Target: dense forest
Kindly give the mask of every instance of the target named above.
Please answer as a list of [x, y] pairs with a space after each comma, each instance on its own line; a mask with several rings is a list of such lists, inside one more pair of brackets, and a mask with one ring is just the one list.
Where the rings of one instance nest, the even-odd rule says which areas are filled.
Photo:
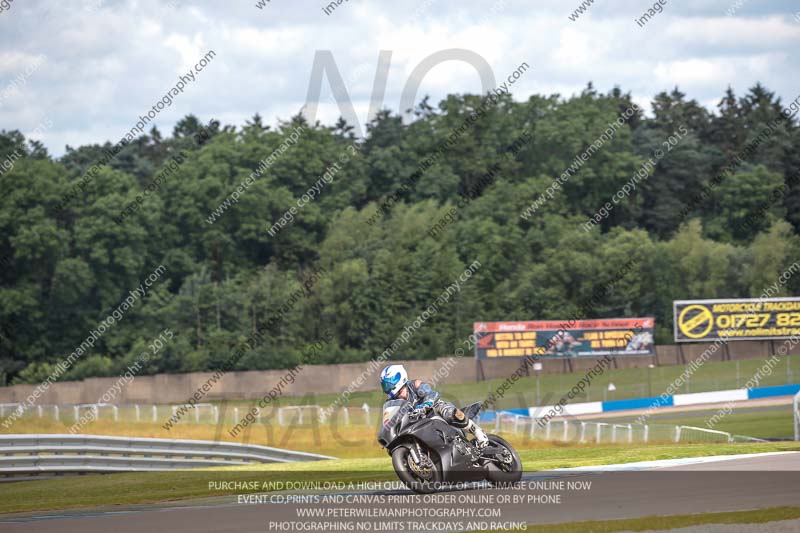
[[[408, 123], [389, 110], [378, 113], [360, 140], [342, 119], [336, 125], [309, 124], [299, 115], [271, 128], [256, 115], [244, 125], [221, 125], [219, 121], [187, 115], [166, 138], [155, 128], [138, 138], [66, 149], [64, 157], [53, 158], [43, 145], [14, 130], [0, 133], [0, 383], [39, 382], [162, 264], [164, 272], [61, 378], [70, 379], [118, 374], [166, 329], [175, 334], [148, 364], [147, 373], [216, 369], [253, 334], [261, 341], [236, 362], [239, 369], [287, 368], [305, 360], [310, 343], [323, 342], [310, 363], [365, 361], [381, 352], [476, 259], [481, 266], [453, 298], [422, 326], [394, 358], [432, 358], [452, 353], [479, 320], [567, 319], [611, 279], [615, 281], [588, 317], [656, 316], [657, 343], [672, 343], [672, 300], [685, 298], [756, 297], [800, 256], [800, 130], [795, 116], [782, 112], [788, 105], [760, 84], [738, 96], [729, 88], [712, 112], [676, 89], [654, 96], [649, 110], [632, 109], [631, 96], [616, 88], [605, 95], [590, 86], [574, 97], [534, 96], [520, 103], [507, 94], [491, 102], [478, 95], [451, 95], [434, 107], [424, 98]], [[800, 279], [791, 278], [780, 294], [800, 294]], [[647, 168], [626, 196], [617, 194], [643, 168]], [[600, 145], [595, 144], [617, 119], [619, 123]], [[636, 265], [619, 280], [619, 268]], [[614, 209], [597, 212], [610, 201]]]

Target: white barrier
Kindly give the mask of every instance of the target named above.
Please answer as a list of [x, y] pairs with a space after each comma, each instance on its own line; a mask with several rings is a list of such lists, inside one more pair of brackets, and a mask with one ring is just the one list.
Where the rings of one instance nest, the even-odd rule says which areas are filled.
[[[598, 414], [603, 412], [602, 402], [582, 402], [563, 405], [562, 410], [559, 414], [559, 416], [575, 416], [589, 414]], [[529, 416], [541, 417], [550, 412], [554, 408], [553, 404], [548, 406], [528, 407]]]
[[334, 457], [255, 445], [196, 440], [138, 438], [89, 435], [26, 434], [22, 435], [0, 435], [0, 474], [27, 474], [43, 472], [89, 472], [154, 471], [267, 463], [326, 460]]
[[748, 400], [748, 389], [735, 389], [729, 390], [683, 394], [677, 394], [673, 395], [673, 402], [674, 406], [679, 406], [703, 404], [714, 403], [722, 403], [732, 401], [737, 401]]

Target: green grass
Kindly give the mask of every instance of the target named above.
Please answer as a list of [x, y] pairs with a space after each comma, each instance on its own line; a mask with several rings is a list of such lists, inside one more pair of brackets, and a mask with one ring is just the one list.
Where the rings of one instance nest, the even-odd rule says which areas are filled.
[[[528, 525], [526, 531], [534, 533], [584, 533], [588, 531], [595, 533], [608, 533], [624, 531], [670, 530], [674, 529], [700, 525], [721, 524], [760, 524], [800, 518], [800, 507], [775, 507], [763, 509], [731, 512], [686, 515], [662, 516], [653, 516], [631, 519], [604, 521], [590, 521], [561, 524]], [[482, 533], [500, 533], [500, 529], [493, 532]]]
[[[661, 395], [681, 374], [686, 368], [681, 365], [670, 365], [653, 368], [610, 369], [594, 381], [586, 390], [587, 396], [574, 401], [600, 401]], [[738, 361], [708, 362], [694, 372], [686, 384], [676, 393], [687, 393], [742, 388], [764, 363], [766, 359], [744, 359]], [[549, 399], [555, 401], [567, 392], [583, 376], [582, 372], [563, 374], [542, 374], [539, 378], [539, 392], [537, 396], [537, 380], [532, 371], [531, 376], [519, 380], [498, 404], [498, 408], [504, 409], [542, 405]], [[464, 404], [475, 401], [482, 401], [503, 382], [504, 377], [476, 383], [440, 384], [437, 388], [449, 402]], [[758, 386], [769, 386], [800, 382], [800, 356], [784, 357], [778, 366], [773, 369], [773, 374], [762, 379]], [[276, 405], [318, 404], [325, 407], [335, 401], [340, 395], [332, 393], [298, 397], [288, 396], [280, 398]], [[375, 390], [368, 392], [358, 392], [351, 394], [348, 406], [360, 406], [364, 403], [374, 406], [381, 406], [385, 398], [375, 385]], [[797, 373], [797, 377], [787, 372], [787, 358], [789, 362], [789, 369]], [[617, 390], [613, 391], [607, 390], [609, 383], [613, 383]], [[464, 360], [459, 364], [474, 364], [474, 360]], [[244, 405], [248, 402], [232, 402], [231, 405]], [[414, 376], [425, 380], [431, 376]]]
[[[151, 473], [132, 473], [108, 475], [92, 475], [0, 484], [0, 513], [12, 513], [90, 507], [151, 503], [183, 499], [218, 496], [249, 492], [236, 489], [218, 490], [209, 487], [209, 482], [220, 481], [312, 481], [316, 482], [396, 480], [389, 458], [384, 456], [380, 458], [336, 460], [308, 463], [276, 464], [218, 469]], [[600, 446], [578, 445], [521, 450], [520, 455], [526, 471], [688, 457], [780, 451], [800, 451], [800, 443], [759, 443], [707, 445], [703, 444], [620, 446]]]
[[[728, 432], [737, 435], [742, 435], [760, 438], [782, 438], [791, 439], [793, 435], [793, 417], [790, 405], [783, 409], [767, 410], [755, 410], [737, 409], [717, 421], [711, 429]], [[653, 415], [647, 423], [656, 424], [683, 425], [707, 428], [706, 423], [712, 417], [717, 414], [719, 409], [678, 413], [667, 415]], [[624, 417], [601, 420], [625, 423], [635, 421], [635, 417]]]
[[[205, 440], [241, 443], [275, 447], [320, 454], [340, 458], [373, 457], [384, 457], [386, 453], [377, 442], [377, 425], [370, 426], [360, 425], [337, 427], [327, 424], [306, 425], [302, 426], [253, 425], [250, 432], [244, 432], [232, 438], [227, 431], [232, 427], [232, 423], [224, 425], [184, 423], [177, 425], [169, 432], [158, 423], [145, 422], [133, 423], [116, 422], [109, 420], [98, 420], [81, 427], [81, 433], [95, 435], [173, 439]], [[50, 418], [25, 417], [16, 422], [10, 430], [0, 433], [33, 434], [66, 434], [71, 423], [71, 419], [56, 421]]]
[[551, 470], [549, 469], [637, 462], [642, 461], [750, 453], [761, 453], [777, 451], [800, 451], [800, 442], [770, 442], [768, 443], [727, 443], [710, 445], [706, 444], [661, 444], [639, 445], [563, 445], [545, 449], [518, 450], [526, 471]]

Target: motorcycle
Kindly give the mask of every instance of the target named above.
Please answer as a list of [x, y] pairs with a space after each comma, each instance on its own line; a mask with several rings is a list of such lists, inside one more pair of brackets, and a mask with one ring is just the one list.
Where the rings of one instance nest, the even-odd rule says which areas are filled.
[[[491, 483], [511, 483], [519, 481], [522, 475], [522, 465], [519, 455], [509, 443], [497, 435], [488, 434], [489, 444], [483, 448], [479, 448], [463, 429], [454, 427], [433, 412], [418, 412], [413, 409], [413, 404], [406, 400], [397, 399], [387, 401], [383, 407], [383, 423], [378, 435], [378, 442], [391, 455], [393, 467], [399, 478], [409, 489], [417, 493], [430, 493], [453, 483], [487, 481]], [[462, 409], [468, 419], [473, 420], [479, 413], [482, 404], [476, 402]]]

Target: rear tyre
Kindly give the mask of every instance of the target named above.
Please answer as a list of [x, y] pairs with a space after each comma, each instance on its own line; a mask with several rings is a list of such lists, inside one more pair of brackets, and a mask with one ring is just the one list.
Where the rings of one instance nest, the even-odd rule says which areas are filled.
[[392, 453], [392, 463], [395, 471], [400, 479], [408, 488], [416, 493], [425, 494], [435, 492], [441, 486], [442, 476], [441, 468], [436, 460], [432, 460], [432, 467], [428, 468], [429, 476], [422, 476], [414, 471], [410, 463], [413, 461], [408, 445], [399, 445]]
[[499, 464], [492, 463], [488, 465], [487, 479], [491, 482], [496, 483], [514, 483], [520, 481], [522, 474], [522, 465], [521, 460], [517, 452], [509, 443], [499, 436], [492, 434], [487, 434], [490, 445], [502, 449]]

